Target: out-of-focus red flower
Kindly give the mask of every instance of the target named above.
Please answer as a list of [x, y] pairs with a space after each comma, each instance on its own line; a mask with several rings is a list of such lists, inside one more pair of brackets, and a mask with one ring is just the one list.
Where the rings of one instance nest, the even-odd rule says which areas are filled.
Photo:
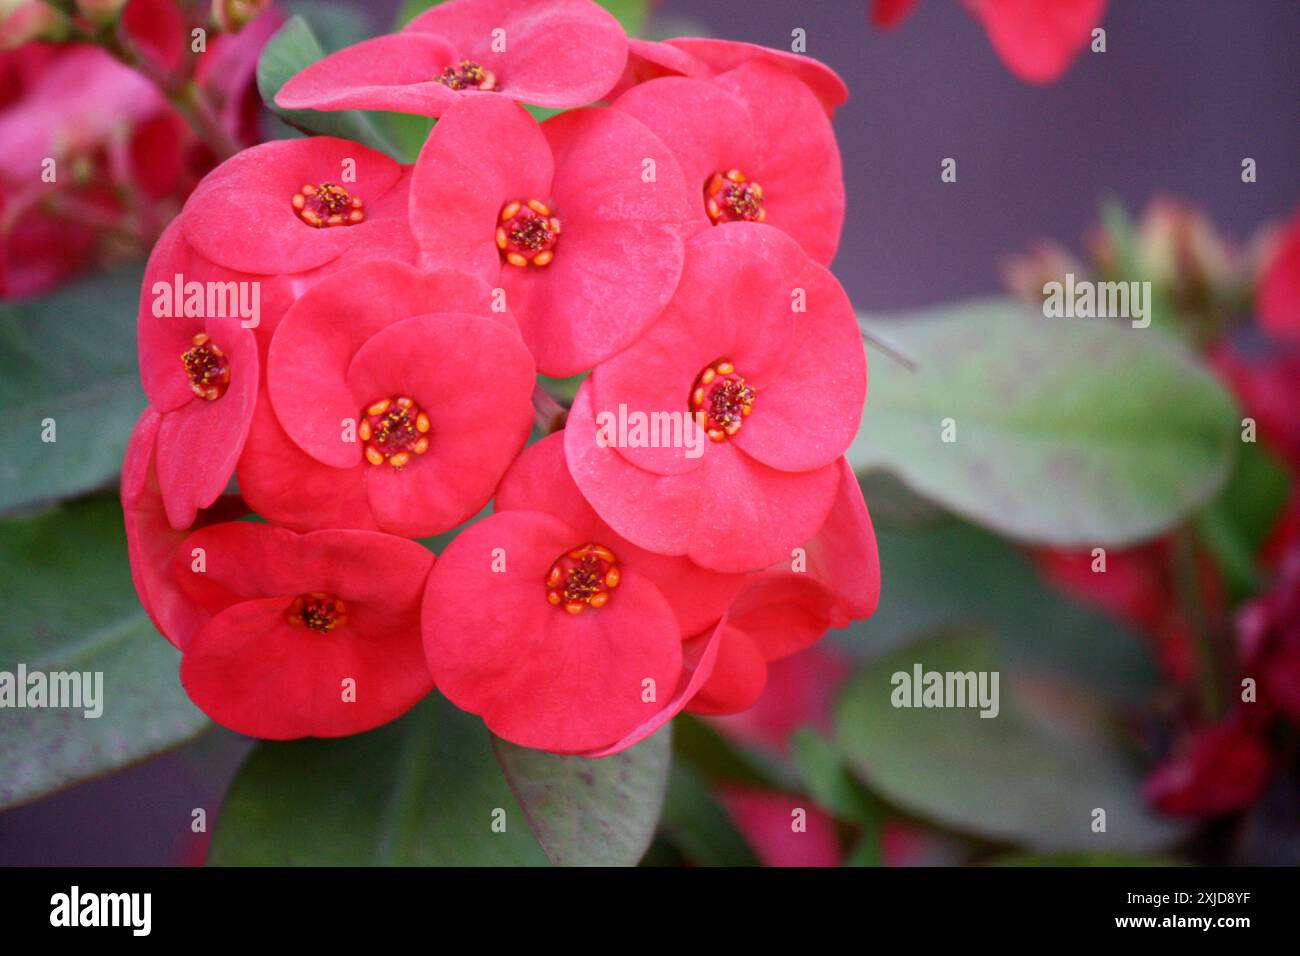
[[1214, 346], [1209, 355], [1211, 365], [1237, 398], [1247, 416], [1255, 419], [1260, 440], [1300, 473], [1300, 395], [1300, 344], [1274, 343], [1259, 348], [1226, 340]]
[[1257, 293], [1257, 309], [1260, 324], [1265, 330], [1277, 335], [1291, 338], [1300, 337], [1300, 212], [1298, 212], [1284, 230], [1265, 267]]
[[[1104, 15], [1107, 0], [963, 0], [964, 5], [982, 24], [995, 51], [1012, 73], [1027, 83], [1046, 84], [1058, 80], [1088, 41]], [[876, 26], [895, 27], [914, 9], [916, 0], [872, 0], [871, 17]]]
[[1237, 623], [1244, 675], [1255, 678], [1258, 684], [1259, 706], [1278, 708], [1300, 724], [1300, 537], [1295, 537], [1279, 563], [1271, 589], [1240, 610]]
[[835, 867], [842, 863], [842, 855], [833, 819], [815, 806], [809, 798], [768, 790], [727, 786], [720, 791], [719, 796], [737, 828], [754, 851], [762, 865], [780, 867]]
[[501, 98], [463, 98], [443, 114], [420, 153], [411, 184], [411, 224], [426, 264], [473, 271], [503, 290], [541, 373], [554, 376], [573, 375], [625, 348], [655, 319], [673, 293], [681, 273], [684, 241], [695, 229], [680, 168], [668, 149], [640, 122], [621, 111], [597, 107], [569, 111], [538, 125], [519, 105]]
[[[1241, 810], [1250, 805], [1264, 789], [1272, 770], [1272, 759], [1258, 719], [1239, 708], [1219, 723], [1186, 732], [1177, 743], [1173, 754], [1153, 771], [1144, 785], [1144, 796], [1158, 811], [1175, 816], [1216, 816]], [[1245, 708], [1260, 706], [1256, 704], [1242, 704]]]
[[[173, 570], [183, 589], [207, 620], [184, 646], [180, 678], [192, 701], [213, 719], [236, 732], [269, 739], [340, 736], [362, 732], [397, 718], [432, 690], [434, 684], [423, 664], [420, 637], [420, 599], [434, 555], [416, 542], [375, 532], [348, 530], [320, 531], [302, 535], [267, 524], [228, 522], [197, 530], [180, 547]], [[198, 549], [204, 558], [200, 571], [191, 556]]]
[[716, 718], [713, 723], [722, 733], [742, 743], [758, 746], [785, 754], [792, 733], [804, 726], [829, 732], [832, 706], [839, 689], [852, 673], [852, 663], [839, 653], [819, 645], [767, 664], [767, 679], [765, 692], [752, 707], [740, 713]]
[[628, 42], [615, 17], [591, 0], [552, 0], [544, 4], [529, 4], [508, 0], [452, 0], [421, 13], [400, 33], [370, 39], [334, 53], [293, 76], [277, 94], [276, 104], [288, 109], [378, 109], [438, 117], [459, 100], [495, 93], [506, 99], [553, 108], [581, 107], [602, 99], [624, 72]]
[[147, 62], [152, 70], [165, 74], [177, 72], [184, 59], [189, 38], [181, 5], [173, 0], [129, 0], [121, 15], [120, 32], [141, 58]]

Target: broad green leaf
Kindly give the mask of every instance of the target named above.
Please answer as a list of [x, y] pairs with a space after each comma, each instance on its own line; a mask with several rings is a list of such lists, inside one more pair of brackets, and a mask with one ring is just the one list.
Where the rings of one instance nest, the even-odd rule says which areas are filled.
[[758, 859], [733, 824], [727, 812], [714, 797], [705, 778], [683, 761], [673, 763], [660, 829], [663, 835], [685, 859], [698, 866], [758, 866]]
[[[879, 468], [895, 473], [914, 490], [981, 525], [1020, 541], [1061, 546], [1121, 546], [1149, 539], [1172, 528], [1215, 495], [1227, 477], [1237, 449], [1239, 415], [1223, 386], [1176, 340], [1118, 319], [1049, 319], [1006, 301], [986, 300], [945, 307], [897, 321], [862, 321], [867, 330], [880, 328], [917, 363], [914, 371], [882, 357], [873, 362], [863, 424], [848, 454], [858, 472]], [[956, 440], [943, 441], [945, 421], [951, 419]]]
[[118, 474], [131, 429], [146, 400], [139, 386], [136, 344], [136, 313], [141, 281], [141, 271], [133, 268], [74, 284], [44, 298], [0, 305], [0, 514], [112, 484]]
[[652, 840], [665, 797], [671, 759], [671, 725], [622, 753], [596, 760], [524, 748], [494, 737], [493, 743], [499, 763], [536, 837], [552, 863], [567, 866], [633, 866], [643, 857]]
[[207, 726], [207, 721], [185, 695], [178, 678], [179, 654], [153, 627], [139, 603], [130, 578], [121, 512], [113, 497], [99, 496], [62, 505], [39, 515], [0, 522], [0, 670], [14, 675], [20, 662], [29, 672], [102, 672], [102, 715], [86, 718], [83, 708], [0, 709], [0, 810], [129, 765], [186, 742]]
[[308, 110], [285, 110], [275, 104], [274, 97], [283, 85], [296, 73], [325, 56], [326, 52], [313, 30], [301, 16], [293, 16], [268, 42], [258, 62], [257, 79], [259, 92], [266, 106], [286, 123], [305, 132], [351, 139], [394, 156], [400, 156], [400, 151], [382, 131], [372, 116], [357, 110], [324, 111]]
[[1020, 550], [989, 532], [952, 519], [946, 523], [915, 532], [878, 531], [877, 543], [885, 580], [876, 614], [831, 637], [838, 645], [861, 659], [890, 651], [918, 637], [951, 626], [987, 625], [996, 634], [1001, 655], [1009, 665], [1067, 677], [1116, 702], [1142, 702], [1152, 690], [1158, 677], [1149, 649], [1141, 636], [1116, 621], [1061, 594], [1045, 582]]
[[546, 859], [494, 759], [488, 732], [479, 719], [458, 710], [435, 693], [397, 721], [367, 733], [339, 739], [262, 742], [240, 770], [227, 797], [215, 829], [209, 862], [215, 865], [546, 865]]
[[883, 813], [883, 808], [844, 768], [842, 759], [831, 743], [811, 728], [801, 728], [792, 735], [790, 742], [791, 757], [799, 771], [804, 789], [821, 808], [840, 820], [878, 827]]
[[[969, 632], [941, 636], [911, 646], [872, 665], [844, 691], [836, 709], [834, 742], [853, 772], [876, 793], [908, 811], [960, 831], [1032, 850], [1145, 853], [1173, 842], [1180, 834], [1180, 828], [1149, 813], [1139, 796], [1140, 776], [1096, 732], [1031, 716], [1017, 705], [1005, 674], [999, 674], [998, 716], [984, 719], [977, 707], [894, 707], [894, 673], [912, 674], [918, 662], [926, 672], [999, 672], [993, 643], [981, 634]], [[1095, 809], [1105, 810], [1105, 832], [1093, 832]]]
[[1245, 598], [1254, 592], [1258, 583], [1258, 555], [1284, 509], [1290, 492], [1290, 481], [1286, 468], [1257, 444], [1244, 443], [1235, 467], [1221, 494], [1196, 516], [1197, 531], [1209, 545], [1235, 599]]

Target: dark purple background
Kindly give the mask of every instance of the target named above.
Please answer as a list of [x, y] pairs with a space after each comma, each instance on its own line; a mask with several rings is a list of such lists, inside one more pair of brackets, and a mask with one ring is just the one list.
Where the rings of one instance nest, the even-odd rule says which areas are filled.
[[[1113, 0], [1104, 20], [1109, 48], [1105, 54], [1082, 53], [1063, 80], [1049, 87], [1024, 86], [997, 59], [980, 25], [954, 2], [928, 0], [896, 31], [876, 31], [866, 20], [866, 0], [793, 3], [750, 0], [669, 1], [660, 6], [662, 18], [701, 25], [714, 35], [788, 49], [793, 27], [806, 29], [809, 54], [832, 64], [849, 85], [852, 99], [836, 116], [849, 198], [848, 219], [835, 269], [860, 309], [876, 311], [911, 308], [997, 290], [1000, 258], [1046, 236], [1077, 250], [1104, 197], [1115, 196], [1133, 210], [1162, 193], [1200, 204], [1231, 238], [1244, 239], [1258, 224], [1290, 214], [1300, 201], [1300, 4], [1289, 0]], [[188, 826], [192, 807], [205, 806], [213, 822], [221, 795], [244, 748], [233, 736], [220, 731], [177, 754], [0, 815], [0, 863], [164, 863], [182, 860], [194, 848]], [[395, 4], [365, 4], [379, 31], [390, 21]], [[959, 163], [957, 184], [940, 183], [940, 160], [951, 155]], [[1258, 161], [1258, 183], [1240, 183], [1240, 161], [1248, 155]]]

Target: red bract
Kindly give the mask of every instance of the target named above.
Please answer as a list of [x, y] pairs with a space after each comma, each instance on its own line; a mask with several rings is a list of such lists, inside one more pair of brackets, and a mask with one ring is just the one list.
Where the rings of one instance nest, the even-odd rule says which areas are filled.
[[[1101, 22], [1107, 0], [963, 0], [966, 7], [982, 24], [997, 54], [1012, 73], [1025, 82], [1037, 84], [1051, 83], [1060, 78], [1080, 51], [1087, 45], [1093, 29]], [[916, 0], [873, 0], [871, 11], [873, 22], [882, 27], [893, 27], [907, 17], [915, 6]]]
[[463, 531], [445, 550], [430, 581], [424, 604], [424, 634], [429, 666], [441, 691], [461, 708], [482, 715], [493, 733], [526, 747], [599, 756], [629, 747], [667, 722], [706, 679], [712, 667], [717, 640], [711, 634], [683, 648], [683, 630], [717, 615], [740, 582], [693, 567], [689, 562], [650, 554], [619, 537], [586, 506], [565, 471], [559, 435], [529, 448], [503, 480], [497, 513]]
[[504, 0], [452, 0], [420, 14], [400, 33], [371, 39], [339, 51], [304, 69], [282, 87], [275, 100], [280, 107], [331, 110], [354, 108], [388, 110], [439, 117], [460, 99], [492, 92], [506, 99], [559, 108], [579, 107], [602, 98], [618, 80], [626, 63], [627, 41], [615, 17], [590, 0], [562, 0], [536, 5]]
[[[161, 493], [172, 527], [190, 527], [198, 510], [212, 504], [229, 483], [247, 436], [259, 387], [260, 363], [253, 331], [239, 315], [240, 283], [250, 304], [255, 277], [218, 268], [195, 254], [183, 240], [180, 225], [174, 221], [155, 247], [144, 275], [138, 317], [138, 346], [142, 385], [152, 407], [162, 416], [157, 440], [156, 467]], [[274, 295], [267, 296], [267, 312], [275, 310]], [[187, 283], [199, 289], [196, 296], [187, 293]]]
[[820, 531], [794, 559], [751, 577], [720, 622], [718, 659], [710, 678], [686, 709], [701, 714], [733, 714], [747, 709], [758, 701], [767, 684], [769, 662], [785, 658], [816, 643], [830, 628], [845, 627], [851, 620], [868, 618], [875, 610], [879, 598], [880, 570], [873, 528], [857, 479], [847, 461], [841, 459], [836, 500]]
[[[566, 454], [575, 481], [601, 518], [628, 540], [654, 552], [689, 556], [696, 563], [721, 571], [749, 571], [785, 561], [822, 526], [840, 485], [840, 459], [856, 432], [867, 387], [865, 359], [852, 307], [833, 275], [807, 258], [793, 241], [773, 227], [730, 223], [692, 239], [678, 292], [659, 320], [634, 345], [597, 368], [578, 393], [565, 432]], [[664, 440], [660, 423], [678, 423], [677, 439]], [[637, 439], [635, 421], [651, 422], [652, 443], [644, 423]]]
[[1294, 541], [1279, 562], [1273, 588], [1239, 611], [1238, 632], [1245, 674], [1258, 680], [1259, 706], [1279, 709], [1300, 724], [1300, 541]]
[[434, 556], [415, 542], [367, 531], [322, 531], [304, 535], [268, 525], [232, 521], [192, 533], [178, 551], [174, 571], [185, 593], [208, 618], [185, 646], [180, 678], [193, 702], [217, 722], [237, 732], [269, 739], [342, 736], [370, 729], [399, 717], [434, 687], [423, 665], [420, 641], [420, 596]]
[[785, 794], [774, 790], [729, 786], [721, 790], [720, 797], [735, 825], [758, 856], [761, 865], [777, 867], [831, 867], [840, 865], [843, 854], [840, 848], [834, 820], [815, 806], [810, 797]]
[[532, 424], [533, 364], [508, 312], [493, 312], [492, 290], [472, 275], [448, 271], [422, 272], [395, 262], [371, 262], [320, 280], [289, 309], [274, 335], [267, 360], [267, 398], [260, 402], [247, 449], [239, 465], [239, 486], [252, 507], [269, 519], [300, 529], [335, 527], [376, 529], [414, 537], [442, 533], [474, 515], [488, 501], [501, 475], [524, 444]]
[[393, 159], [357, 143], [329, 137], [272, 141], [245, 150], [212, 171], [192, 193], [179, 218], [187, 242], [204, 257], [225, 268], [266, 275], [299, 273], [347, 258], [341, 266], [372, 258], [412, 259], [414, 252], [406, 222], [408, 177]]
[[772, 64], [802, 81], [818, 99], [829, 118], [848, 98], [848, 89], [833, 69], [810, 57], [742, 42], [710, 38], [682, 37], [659, 42], [629, 38], [628, 72], [616, 93], [624, 92], [631, 85], [662, 77], [675, 75], [699, 79], [706, 79], [731, 70], [745, 63], [756, 60]]
[[573, 375], [629, 345], [661, 311], [677, 284], [682, 264], [684, 238], [693, 228], [680, 169], [666, 147], [642, 125], [624, 113], [602, 108], [576, 109], [539, 125], [518, 106], [506, 100], [481, 97], [461, 100], [441, 117], [420, 154], [412, 180], [411, 225], [427, 264], [466, 269], [503, 288], [540, 372], [553, 376]]
[[1163, 813], [1179, 816], [1215, 816], [1243, 809], [1253, 803], [1266, 786], [1272, 767], [1269, 752], [1256, 721], [1239, 711], [1219, 723], [1187, 734], [1179, 743], [1174, 755], [1151, 774], [1144, 786], [1145, 798]]
[[779, 66], [755, 58], [709, 80], [668, 76], [633, 87], [616, 100], [612, 106], [639, 119], [667, 145], [678, 161], [691, 195], [691, 206], [698, 228], [734, 221], [761, 222], [778, 227], [796, 239], [810, 257], [828, 265], [837, 249], [845, 212], [845, 198], [840, 155], [831, 125], [816, 97], [804, 83]]
[[1261, 327], [1274, 334], [1287, 337], [1300, 337], [1300, 214], [1298, 212], [1285, 229], [1265, 268], [1257, 294], [1257, 309]]

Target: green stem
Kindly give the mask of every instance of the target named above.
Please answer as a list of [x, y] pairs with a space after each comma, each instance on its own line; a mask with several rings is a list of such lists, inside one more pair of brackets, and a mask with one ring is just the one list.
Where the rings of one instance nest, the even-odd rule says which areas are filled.
[[1212, 721], [1220, 717], [1224, 710], [1220, 679], [1220, 661], [1218, 651], [1201, 592], [1194, 535], [1187, 528], [1177, 534], [1175, 541], [1175, 570], [1181, 601], [1194, 636], [1194, 646], [1202, 709], [1207, 719]]

